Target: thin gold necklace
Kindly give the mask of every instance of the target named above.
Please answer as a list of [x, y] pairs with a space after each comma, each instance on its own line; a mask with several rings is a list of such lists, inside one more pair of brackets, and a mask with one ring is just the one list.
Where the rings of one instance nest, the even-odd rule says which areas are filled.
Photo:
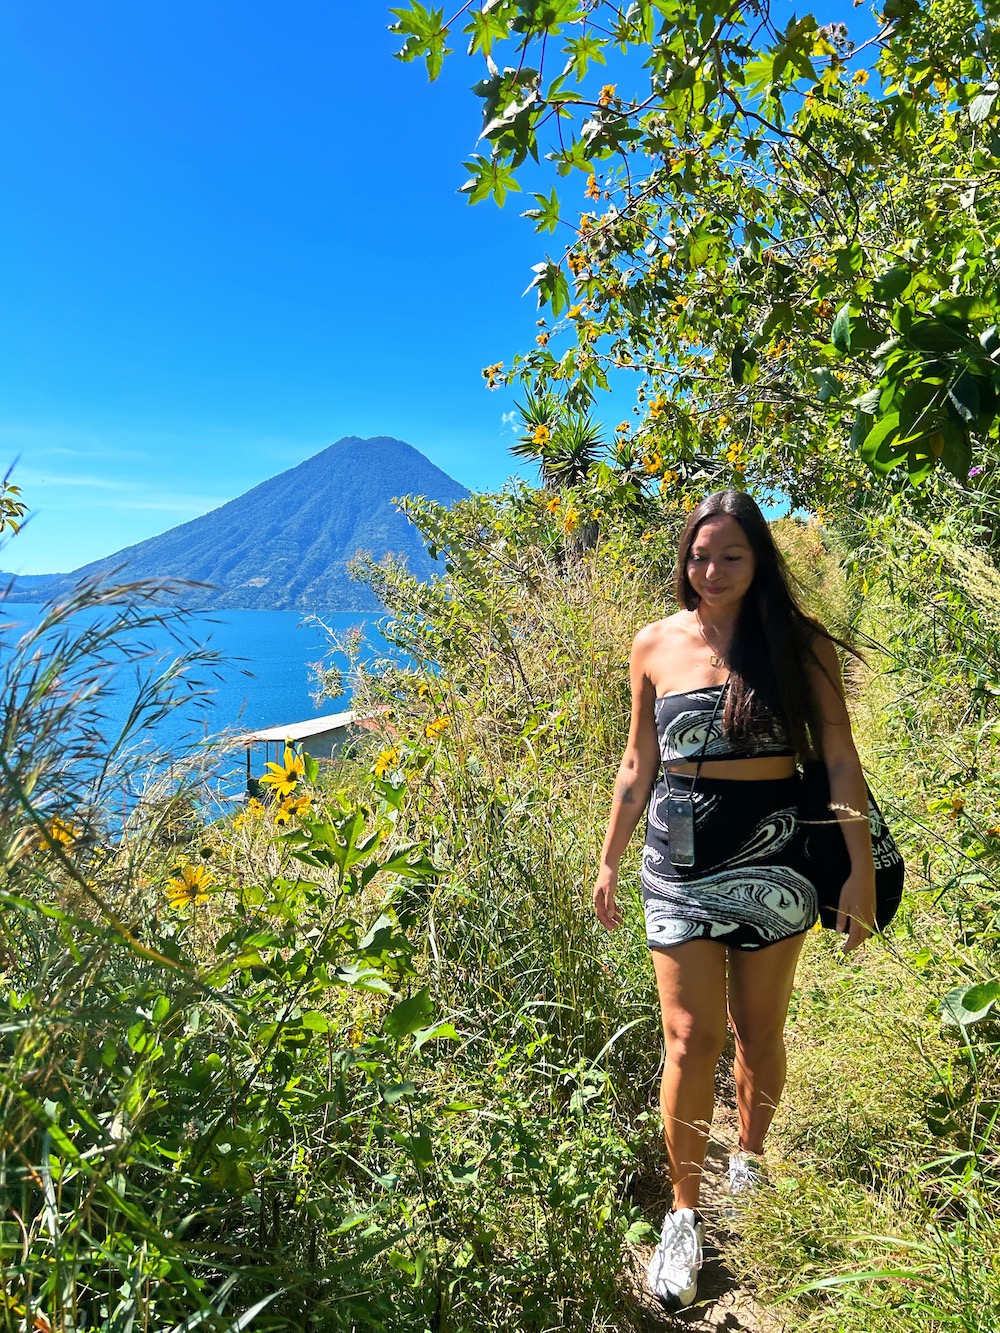
[[696, 609], [695, 615], [699, 633], [710, 653], [710, 662], [713, 667], [718, 668], [726, 665], [726, 656], [715, 651], [705, 632], [701, 619]]

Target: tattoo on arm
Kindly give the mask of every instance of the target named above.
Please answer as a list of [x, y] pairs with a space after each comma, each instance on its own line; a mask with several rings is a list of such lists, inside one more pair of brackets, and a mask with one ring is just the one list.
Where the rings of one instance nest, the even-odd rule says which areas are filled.
[[633, 804], [635, 800], [631, 784], [623, 783], [618, 786], [617, 794], [619, 801], [623, 804]]

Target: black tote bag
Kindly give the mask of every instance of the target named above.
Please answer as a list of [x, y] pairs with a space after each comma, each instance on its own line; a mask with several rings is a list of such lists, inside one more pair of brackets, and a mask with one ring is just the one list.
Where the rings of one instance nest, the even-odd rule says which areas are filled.
[[[808, 761], [803, 765], [799, 810], [809, 871], [818, 893], [821, 925], [835, 930], [840, 892], [851, 870], [851, 861], [840, 822], [829, 806], [830, 794], [826, 765], [821, 761]], [[904, 876], [904, 862], [875, 798], [868, 789], [868, 813], [871, 830], [876, 876], [876, 928], [884, 931], [895, 915], [901, 899]]]

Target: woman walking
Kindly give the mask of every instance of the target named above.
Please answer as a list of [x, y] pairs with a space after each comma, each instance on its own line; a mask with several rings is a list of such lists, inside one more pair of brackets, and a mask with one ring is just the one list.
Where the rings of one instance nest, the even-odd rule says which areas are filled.
[[704, 1229], [698, 1209], [702, 1170], [714, 1101], [714, 1077], [729, 1023], [734, 1034], [740, 1150], [730, 1158], [730, 1189], [737, 1193], [754, 1185], [754, 1159], [761, 1151], [785, 1081], [784, 1026], [802, 940], [817, 918], [817, 897], [805, 863], [797, 818], [798, 788], [796, 760], [820, 756], [828, 768], [832, 806], [842, 820], [852, 868], [840, 897], [838, 927], [846, 932], [845, 953], [864, 943], [875, 913], [875, 875], [868, 821], [853, 814], [867, 809], [867, 792], [849, 725], [834, 637], [799, 608], [767, 523], [750, 495], [726, 490], [709, 496], [693, 510], [680, 538], [676, 574], [678, 612], [643, 628], [634, 639], [630, 659], [632, 702], [630, 733], [619, 773], [593, 901], [598, 919], [611, 931], [623, 920], [616, 896], [619, 860], [649, 801], [641, 874], [646, 928], [660, 1000], [665, 1048], [660, 1100], [674, 1200], [647, 1272], [651, 1289], [669, 1307], [685, 1306], [695, 1300]]

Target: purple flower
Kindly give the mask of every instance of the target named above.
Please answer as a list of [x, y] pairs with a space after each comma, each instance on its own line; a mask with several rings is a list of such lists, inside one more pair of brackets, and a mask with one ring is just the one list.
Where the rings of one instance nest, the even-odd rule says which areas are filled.
[[985, 469], [981, 466], [975, 466], [970, 469], [969, 473], [969, 477], [975, 477], [981, 474]]

